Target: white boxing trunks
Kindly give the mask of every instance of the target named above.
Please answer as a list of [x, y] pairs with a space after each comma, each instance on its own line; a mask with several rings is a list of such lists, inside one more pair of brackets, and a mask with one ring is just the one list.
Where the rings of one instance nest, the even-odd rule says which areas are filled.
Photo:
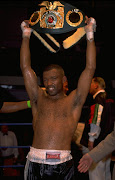
[[38, 149], [31, 147], [29, 152], [27, 156], [27, 159], [32, 162], [35, 162], [40, 164], [44, 164], [55, 165], [63, 163], [72, 159], [71, 151], [65, 150], [46, 150]]

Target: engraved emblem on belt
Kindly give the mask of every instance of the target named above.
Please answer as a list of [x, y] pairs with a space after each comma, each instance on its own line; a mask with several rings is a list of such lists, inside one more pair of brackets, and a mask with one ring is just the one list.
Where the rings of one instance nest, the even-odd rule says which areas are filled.
[[41, 7], [40, 10], [40, 26], [41, 28], [56, 29], [63, 28], [64, 22], [64, 5], [62, 4], [58, 1], [54, 1], [53, 3], [48, 1], [44, 1], [44, 2], [40, 4], [40, 6], [44, 6], [46, 7]]

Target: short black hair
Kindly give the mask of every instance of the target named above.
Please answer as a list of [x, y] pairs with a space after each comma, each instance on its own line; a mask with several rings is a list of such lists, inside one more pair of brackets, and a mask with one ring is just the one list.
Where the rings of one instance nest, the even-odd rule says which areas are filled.
[[56, 64], [51, 64], [47, 66], [46, 66], [43, 71], [43, 72], [53, 70], [51, 69], [55, 69], [60, 70], [60, 71], [62, 74], [62, 76], [65, 76], [65, 74], [64, 70], [60, 65]]

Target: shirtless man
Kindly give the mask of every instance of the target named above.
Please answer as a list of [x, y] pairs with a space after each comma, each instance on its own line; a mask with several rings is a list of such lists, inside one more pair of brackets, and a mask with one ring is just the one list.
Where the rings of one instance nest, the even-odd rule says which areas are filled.
[[71, 141], [81, 114], [82, 107], [86, 99], [95, 70], [96, 66], [96, 50], [94, 40], [93, 29], [95, 21], [92, 17], [85, 28], [87, 40], [86, 61], [86, 66], [79, 79], [77, 89], [73, 91], [66, 97], [63, 91], [63, 84], [66, 80], [66, 78], [63, 70], [60, 66], [56, 65], [51, 65], [46, 68], [43, 73], [43, 79], [44, 85], [46, 89], [46, 93], [38, 86], [37, 82], [37, 78], [35, 73], [31, 67], [31, 62], [29, 45], [29, 41], [32, 30], [29, 27], [27, 22], [22, 22], [21, 26], [22, 30], [22, 36], [23, 38], [20, 53], [20, 65], [24, 79], [26, 89], [28, 93], [31, 102], [33, 118], [33, 123], [34, 135], [33, 142], [27, 157], [27, 161], [25, 169], [25, 180], [36, 179], [36, 180], [45, 179], [53, 179], [74, 180], [74, 171], [73, 162], [71, 154]]

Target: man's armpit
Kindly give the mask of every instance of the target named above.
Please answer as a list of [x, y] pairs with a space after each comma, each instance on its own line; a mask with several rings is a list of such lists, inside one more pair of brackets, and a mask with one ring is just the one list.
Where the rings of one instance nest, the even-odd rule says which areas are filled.
[[73, 107], [74, 108], [77, 106], [81, 105], [82, 99], [82, 98], [80, 94], [78, 96], [76, 93], [76, 96], [74, 100]]

